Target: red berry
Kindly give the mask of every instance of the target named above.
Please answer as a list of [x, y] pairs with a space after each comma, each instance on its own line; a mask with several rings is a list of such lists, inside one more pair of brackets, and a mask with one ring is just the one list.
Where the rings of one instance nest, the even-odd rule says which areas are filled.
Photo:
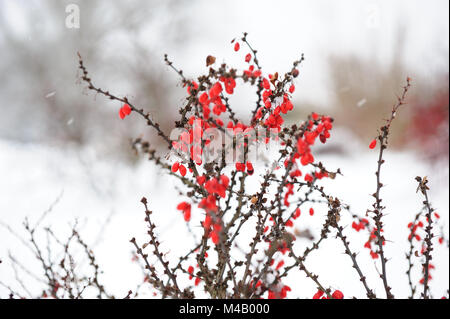
[[130, 114], [132, 110], [130, 106], [128, 104], [124, 104], [120, 109], [119, 112], [119, 116], [122, 120], [123, 119], [128, 115]]
[[335, 299], [343, 299], [344, 297], [343, 293], [341, 291], [337, 290], [332, 294], [332, 298]]
[[190, 204], [186, 202], [182, 202], [178, 204], [177, 207], [178, 210], [184, 210], [188, 208], [189, 206], [190, 208]]
[[132, 110], [130, 106], [128, 104], [124, 104], [122, 108], [123, 111], [125, 115], [129, 115], [130, 114]]
[[375, 139], [370, 143], [369, 147], [370, 149], [374, 149], [375, 148], [377, 143], [376, 139]]
[[179, 166], [179, 170], [180, 174], [184, 177], [185, 176], [187, 171], [184, 165], [180, 164]]
[[171, 170], [173, 173], [174, 173], [178, 171], [180, 165], [179, 162], [176, 162], [172, 165]]
[[234, 46], [234, 49], [236, 52], [240, 49], [240, 45], [237, 41]]
[[314, 296], [313, 295], [313, 299], [320, 299], [324, 293], [322, 290], [318, 290]]
[[284, 261], [282, 260], [279, 262], [278, 263], [276, 267], [276, 270], [280, 269], [284, 264]]

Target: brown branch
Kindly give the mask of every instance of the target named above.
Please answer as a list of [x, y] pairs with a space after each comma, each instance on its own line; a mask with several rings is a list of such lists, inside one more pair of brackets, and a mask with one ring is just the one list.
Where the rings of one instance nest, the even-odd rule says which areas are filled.
[[393, 106], [390, 118], [386, 121], [385, 125], [381, 127], [381, 131], [378, 136], [378, 140], [380, 141], [380, 147], [377, 164], [376, 179], [377, 184], [376, 191], [372, 196], [376, 199], [373, 205], [374, 210], [373, 211], [374, 215], [373, 217], [376, 227], [375, 234], [377, 238], [378, 252], [380, 255], [382, 271], [380, 275], [384, 286], [387, 298], [391, 299], [395, 297], [391, 292], [391, 288], [388, 283], [386, 267], [387, 259], [385, 258], [383, 246], [385, 239], [381, 234], [383, 228], [383, 224], [382, 220], [384, 207], [381, 204], [380, 192], [383, 185], [380, 178], [382, 164], [384, 163], [383, 154], [384, 156], [384, 151], [387, 147], [391, 124], [395, 118], [398, 110], [401, 106], [405, 104], [406, 95], [410, 87], [410, 78], [407, 78], [406, 84], [403, 88], [403, 93], [398, 99], [397, 103]]
[[417, 175], [416, 180], [419, 184], [418, 188], [424, 196], [426, 198], [423, 202], [427, 210], [426, 213], [427, 224], [425, 228], [426, 233], [426, 237], [424, 241], [426, 245], [426, 248], [424, 252], [425, 258], [425, 262], [422, 266], [425, 268], [423, 269], [424, 275], [424, 287], [422, 295], [423, 299], [429, 299], [430, 297], [428, 293], [429, 287], [429, 267], [432, 257], [431, 253], [433, 249], [432, 244], [432, 240], [434, 236], [432, 232], [433, 224], [432, 216], [433, 210], [430, 203], [427, 190], [429, 190], [427, 184], [428, 182], [427, 177], [422, 178]]

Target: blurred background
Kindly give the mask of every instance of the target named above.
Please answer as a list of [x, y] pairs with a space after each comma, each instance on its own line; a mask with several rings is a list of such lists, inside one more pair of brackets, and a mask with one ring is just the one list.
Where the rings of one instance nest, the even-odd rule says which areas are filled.
[[[77, 52], [81, 53], [96, 83], [116, 93], [132, 97], [137, 104], [154, 112], [156, 118], [167, 129], [171, 128], [184, 91], [175, 87], [179, 78], [163, 64], [163, 54], [168, 53], [172, 60], [192, 78], [205, 71], [204, 58], [211, 53], [221, 61], [235, 61], [229, 41], [249, 31], [249, 40], [258, 49], [262, 66], [269, 72], [284, 72], [302, 52], [306, 57], [295, 98], [297, 107], [291, 121], [299, 121], [312, 110], [321, 110], [334, 116], [339, 126], [347, 128], [359, 138], [369, 140], [380, 125], [380, 115], [387, 114], [406, 76], [411, 76], [414, 82], [408, 105], [399, 117], [394, 137], [397, 146], [415, 149], [428, 158], [448, 157], [448, 12], [448, 2], [436, 0], [426, 3], [411, 1], [339, 1], [282, 1], [275, 6], [269, 2], [191, 1], [188, 5], [180, 1], [133, 1], [126, 3], [115, 1], [13, 1], [1, 0], [0, 45], [2, 49], [0, 94], [5, 104], [0, 121], [0, 139], [14, 142], [44, 144], [59, 147], [74, 147], [95, 146], [96, 150], [110, 156], [126, 156], [129, 152], [127, 139], [147, 131], [139, 120], [131, 126], [116, 120], [119, 106], [86, 92], [77, 81]], [[71, 4], [76, 4], [79, 10], [79, 28], [70, 26]], [[241, 100], [242, 115], [251, 109]], [[240, 58], [237, 67], [245, 67]]]
[[[195, 77], [206, 71], [205, 58], [210, 54], [239, 68], [246, 68], [243, 57], [234, 53], [230, 41], [245, 31], [252, 46], [257, 49], [261, 64], [266, 73], [289, 71], [292, 62], [304, 52], [306, 59], [301, 67], [294, 97], [295, 111], [289, 115], [288, 122], [299, 122], [311, 111], [329, 114], [336, 119], [333, 143], [320, 151], [331, 159], [331, 165], [348, 165], [348, 169], [372, 160], [372, 165], [363, 168], [367, 175], [347, 173], [358, 184], [372, 178], [376, 160], [367, 156], [367, 146], [389, 112], [408, 76], [412, 78], [412, 88], [408, 97], [408, 105], [402, 109], [393, 126], [392, 147], [392, 184], [404, 177], [414, 194], [414, 176], [424, 173], [434, 177], [431, 183], [444, 218], [448, 219], [449, 93], [449, 21], [447, 0], [422, 1], [418, 0], [374, 1], [341, 0], [295, 1], [136, 1], [0, 0], [0, 96], [2, 102], [0, 120], [0, 222], [19, 228], [22, 217], [41, 213], [62, 193], [57, 213], [48, 223], [66, 222], [74, 217], [88, 217], [94, 230], [117, 211], [140, 219], [139, 199], [146, 193], [170, 191], [174, 187], [131, 151], [130, 139], [143, 135], [157, 148], [160, 142], [136, 115], [121, 121], [118, 117], [119, 105], [87, 91], [79, 81], [77, 51], [81, 54], [95, 84], [119, 95], [127, 95], [137, 105], [149, 111], [167, 133], [172, 128], [185, 93], [176, 74], [163, 63], [164, 52], [189, 77]], [[249, 116], [254, 103], [252, 95], [243, 95], [235, 100], [238, 116]], [[165, 202], [157, 206], [171, 212], [174, 208]], [[361, 192], [365, 196], [374, 190], [369, 186]], [[6, 231], [0, 227], [0, 238], [6, 238]], [[98, 242], [95, 232], [86, 235]], [[79, 20], [72, 18], [79, 10]], [[342, 163], [333, 158], [345, 158]], [[400, 183], [398, 191], [406, 189]], [[415, 212], [407, 208], [410, 217]], [[359, 208], [364, 212], [365, 201]], [[12, 248], [3, 246], [3, 252]], [[448, 233], [448, 223], [443, 230]], [[173, 220], [166, 220], [167, 227]]]

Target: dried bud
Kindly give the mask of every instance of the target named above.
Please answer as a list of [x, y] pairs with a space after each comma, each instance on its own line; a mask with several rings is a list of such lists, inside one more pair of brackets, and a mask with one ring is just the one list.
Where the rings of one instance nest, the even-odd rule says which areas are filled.
[[215, 63], [216, 59], [214, 56], [208, 55], [206, 59], [206, 65], [207, 67]]
[[275, 83], [278, 79], [278, 72], [275, 72], [270, 80], [270, 81], [275, 87]]

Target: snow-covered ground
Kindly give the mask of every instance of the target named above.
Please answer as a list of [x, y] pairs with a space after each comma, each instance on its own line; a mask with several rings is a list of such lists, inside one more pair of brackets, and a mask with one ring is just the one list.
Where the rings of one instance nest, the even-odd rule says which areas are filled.
[[[149, 199], [164, 251], [168, 251], [172, 261], [194, 242], [175, 206], [183, 199], [177, 197], [174, 179], [157, 172], [152, 163], [143, 160], [132, 166], [97, 157], [93, 150], [74, 151], [69, 148], [65, 151], [37, 145], [15, 144], [0, 140], [0, 222], [9, 226], [18, 233], [24, 235], [22, 223], [26, 216], [33, 225], [48, 208], [59, 198], [52, 210], [44, 219], [41, 226], [51, 226], [57, 235], [66, 236], [70, 234], [70, 225], [77, 219], [81, 235], [93, 248], [104, 271], [102, 278], [106, 286], [119, 296], [134, 288], [142, 279], [142, 273], [138, 266], [130, 260], [132, 248], [129, 239], [134, 236], [141, 242], [145, 237], [145, 225], [141, 197], [145, 196]], [[408, 293], [405, 253], [407, 248], [408, 223], [421, 207], [421, 197], [416, 192], [415, 176], [429, 176], [431, 189], [430, 196], [433, 205], [442, 217], [445, 232], [448, 237], [448, 166], [444, 164], [433, 166], [421, 161], [412, 153], [388, 152], [382, 178], [386, 186], [383, 190], [382, 197], [386, 206], [385, 233], [389, 241], [386, 246], [386, 254], [391, 260], [388, 264], [389, 277], [395, 295], [405, 297]], [[344, 146], [344, 153], [338, 155], [318, 154], [317, 159], [326, 163], [329, 169], [341, 168], [344, 176], [325, 182], [326, 190], [352, 205], [352, 210], [362, 216], [370, 205], [375, 182], [376, 153], [369, 151], [367, 147], [347, 142]], [[314, 252], [307, 260], [307, 266], [320, 276], [321, 281], [334, 288], [340, 289], [349, 297], [353, 295], [363, 297], [364, 293], [340, 242], [330, 237], [318, 252]], [[37, 273], [39, 273], [35, 259], [19, 240], [0, 225], [0, 281], [17, 288], [8, 257], [8, 251]], [[436, 297], [443, 296], [448, 288], [449, 259], [448, 248], [442, 244], [435, 251], [433, 262], [436, 266], [431, 284], [432, 293]], [[350, 248], [359, 253], [358, 259], [372, 286], [382, 295], [382, 290], [373, 261], [369, 257], [368, 250], [361, 248], [367, 235], [357, 234], [349, 227], [345, 230], [354, 239]], [[311, 297], [316, 289], [311, 281], [298, 272], [294, 272], [285, 281], [293, 290], [288, 297]], [[322, 206], [317, 206], [315, 216], [303, 213], [294, 226], [302, 229], [310, 226], [316, 233], [320, 231], [326, 209]], [[191, 223], [195, 232], [201, 212], [195, 207]], [[39, 291], [37, 284], [25, 275], [24, 281], [35, 292]], [[342, 223], [348, 225], [352, 221], [343, 213]], [[5, 297], [7, 290], [0, 286], [0, 295]], [[45, 235], [37, 238], [45, 246]], [[342, 135], [340, 140], [348, 141], [352, 139]], [[246, 242], [238, 242], [241, 247], [247, 247]], [[299, 248], [307, 243], [299, 240]], [[189, 284], [187, 277], [181, 281]]]

